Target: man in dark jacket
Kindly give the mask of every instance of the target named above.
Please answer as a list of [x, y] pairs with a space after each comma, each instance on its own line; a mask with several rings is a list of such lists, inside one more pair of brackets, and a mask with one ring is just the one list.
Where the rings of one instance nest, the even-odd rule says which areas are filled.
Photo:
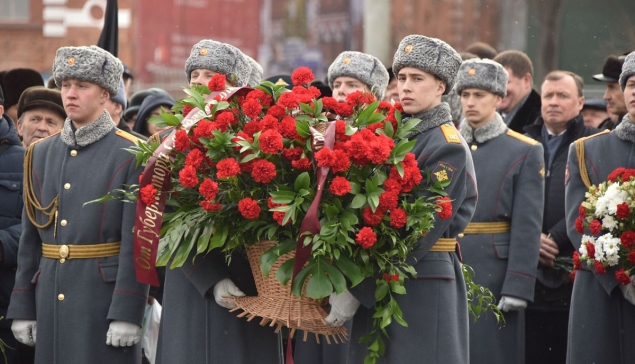
[[507, 70], [509, 77], [507, 88], [507, 93], [499, 105], [499, 112], [510, 129], [524, 134], [524, 127], [530, 125], [540, 116], [541, 104], [541, 99], [539, 94], [532, 89], [533, 77], [533, 66], [531, 61], [527, 55], [520, 51], [510, 50], [499, 53], [493, 60], [501, 64]]
[[567, 271], [556, 266], [556, 260], [571, 256], [574, 249], [567, 235], [564, 204], [565, 198], [565, 172], [569, 145], [579, 138], [597, 133], [598, 129], [585, 127], [580, 113], [584, 103], [582, 77], [567, 71], [553, 71], [547, 75], [541, 89], [542, 99], [541, 117], [537, 119], [536, 123], [525, 128], [528, 135], [542, 143], [545, 154], [545, 200], [538, 273], [534, 301], [526, 310], [526, 344], [527, 364], [538, 363], [564, 363], [566, 355], [567, 331], [572, 286]]
[[627, 111], [625, 104], [623, 92], [618, 82], [624, 61], [625, 55], [620, 56], [610, 55], [605, 61], [601, 74], [593, 75], [593, 80], [606, 83], [606, 90], [602, 98], [608, 102], [608, 110], [613, 114], [618, 115], [613, 125], [610, 130], [620, 123]]
[[[22, 197], [23, 164], [24, 150], [15, 127], [9, 118], [1, 117], [4, 113], [2, 89], [0, 87], [0, 199], [1, 203], [0, 208], [0, 316], [6, 317], [8, 307], [12, 289], [15, 281], [15, 275], [17, 263], [17, 255], [18, 245], [21, 233], [21, 215], [23, 206]], [[12, 333], [10, 320], [0, 320], [0, 339], [8, 346], [6, 356], [9, 364], [18, 362], [17, 349], [17, 342]]]

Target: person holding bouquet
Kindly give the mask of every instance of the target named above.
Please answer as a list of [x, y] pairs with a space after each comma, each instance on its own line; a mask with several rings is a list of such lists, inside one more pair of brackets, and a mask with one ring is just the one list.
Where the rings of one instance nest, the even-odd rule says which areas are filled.
[[[231, 264], [226, 262], [224, 253], [216, 249], [205, 255], [194, 258], [194, 252], [186, 259], [182, 267], [166, 270], [161, 328], [157, 353], [157, 363], [166, 364], [253, 363], [278, 363], [278, 341], [273, 328], [259, 325], [257, 321], [238, 320], [229, 310], [235, 307], [232, 296], [256, 295], [256, 290], [252, 274], [248, 263], [244, 256], [239, 253], [232, 254]], [[236, 87], [247, 86], [252, 68], [240, 50], [230, 45], [211, 40], [202, 40], [193, 47], [185, 65], [186, 74], [190, 85], [201, 84], [206, 85], [215, 74], [226, 75], [228, 85]]]
[[[432, 182], [450, 181], [446, 189], [448, 201], [429, 232], [420, 238], [419, 246], [411, 256], [411, 261], [417, 272], [416, 279], [407, 279], [405, 285], [407, 293], [396, 298], [408, 327], [393, 325], [386, 327], [390, 340], [386, 342], [385, 355], [379, 359], [379, 363], [464, 363], [468, 362], [468, 315], [466, 288], [456, 242], [457, 235], [463, 231], [473, 215], [477, 198], [476, 180], [471, 156], [467, 145], [453, 125], [449, 106], [441, 101], [441, 96], [450, 92], [454, 84], [461, 59], [458, 53], [446, 43], [441, 40], [418, 35], [409, 35], [402, 40], [394, 57], [393, 70], [397, 74], [399, 94], [404, 112], [422, 120], [409, 138], [417, 142], [412, 150], [421, 173], [429, 171]], [[375, 300], [375, 279], [369, 278], [347, 291], [331, 297], [331, 313], [327, 319], [328, 323], [337, 326], [354, 317], [353, 328], [349, 353], [349, 362], [362, 363], [366, 354], [366, 345], [357, 343], [360, 336], [370, 331]]]
[[503, 66], [493, 60], [475, 60], [464, 61], [459, 70], [455, 89], [460, 96], [465, 117], [460, 127], [460, 133], [470, 146], [479, 185], [479, 202], [471, 222], [459, 236], [464, 262], [474, 269], [474, 281], [490, 289], [499, 300], [498, 308], [505, 312], [505, 326], [501, 327], [492, 313], [470, 323], [470, 362], [475, 364], [482, 363], [525, 363], [524, 312], [527, 302], [533, 300], [540, 243], [538, 237], [541, 231], [544, 199], [544, 162], [542, 145], [536, 141], [509, 129], [495, 108], [505, 96], [508, 74]]
[[[616, 128], [611, 132], [606, 131], [580, 140], [569, 148], [568, 172], [565, 178], [567, 223], [568, 235], [575, 246], [581, 253], [574, 255], [574, 263], [579, 269], [575, 276], [570, 315], [567, 355], [567, 363], [635, 363], [635, 348], [632, 344], [635, 339], [635, 288], [629, 275], [620, 264], [603, 265], [600, 261], [600, 251], [592, 251], [589, 241], [583, 242], [582, 236], [586, 225], [593, 236], [623, 232], [616, 245], [620, 252], [623, 247], [631, 246], [632, 242], [624, 238], [633, 226], [615, 226], [611, 221], [627, 219], [633, 209], [626, 203], [625, 210], [606, 214], [600, 213], [599, 198], [597, 206], [588, 206], [596, 211], [589, 225], [583, 222], [586, 217], [585, 207], [581, 205], [590, 186], [597, 186], [606, 181], [617, 182], [614, 171], [618, 168], [635, 168], [635, 51], [626, 57], [619, 80], [619, 84], [624, 94], [628, 112]], [[579, 259], [595, 259], [595, 265], [580, 264]], [[605, 200], [613, 200], [618, 197], [605, 196]], [[609, 252], [603, 249], [602, 256], [608, 256]], [[627, 182], [630, 178], [625, 176], [621, 182]], [[629, 255], [627, 262], [634, 263]]]

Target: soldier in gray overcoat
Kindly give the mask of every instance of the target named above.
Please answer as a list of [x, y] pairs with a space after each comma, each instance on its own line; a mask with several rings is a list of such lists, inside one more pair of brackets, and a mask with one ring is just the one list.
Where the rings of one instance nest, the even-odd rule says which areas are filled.
[[[393, 70], [397, 74], [399, 94], [405, 112], [422, 121], [410, 138], [417, 141], [413, 149], [420, 171], [430, 170], [433, 182], [447, 180], [452, 182], [445, 188], [452, 202], [452, 216], [447, 219], [436, 218], [433, 229], [425, 236], [421, 238], [419, 246], [410, 259], [417, 272], [417, 279], [407, 279], [405, 285], [408, 294], [396, 297], [408, 327], [394, 323], [387, 327], [386, 351], [379, 363], [468, 363], [468, 315], [465, 283], [459, 256], [456, 251], [456, 236], [466, 228], [474, 212], [477, 196], [476, 183], [472, 159], [467, 145], [453, 125], [449, 106], [441, 101], [441, 97], [452, 89], [461, 60], [459, 54], [443, 40], [417, 35], [409, 35], [402, 40], [394, 57]], [[349, 357], [349, 363], [362, 363], [367, 353], [366, 344], [359, 344], [358, 339], [372, 328], [375, 285], [375, 279], [367, 279], [351, 290], [331, 298], [332, 311], [338, 312], [336, 325], [355, 315]]]
[[[196, 257], [192, 255], [186, 260], [182, 267], [166, 270], [162, 316], [157, 354], [157, 363], [164, 364], [259, 363], [274, 364], [279, 362], [278, 336], [272, 327], [259, 325], [259, 320], [248, 321], [228, 311], [236, 305], [228, 296], [256, 295], [255, 285], [249, 264], [245, 257], [239, 253], [234, 254], [229, 265], [225, 260], [225, 254], [216, 249], [206, 255]], [[247, 86], [251, 71], [248, 61], [238, 49], [230, 45], [210, 40], [202, 40], [193, 47], [185, 66], [186, 74], [190, 84], [206, 84], [215, 72], [235, 78], [234, 87]]]
[[[574, 364], [594, 363], [599, 364], [627, 364], [635, 362], [635, 288], [633, 284], [625, 285], [619, 284], [615, 278], [615, 268], [607, 269], [607, 274], [598, 274], [590, 270], [583, 263], [583, 268], [576, 273], [571, 304], [568, 338], [567, 363]], [[579, 214], [578, 210], [580, 203], [585, 200], [585, 193], [590, 185], [596, 185], [607, 180], [608, 175], [618, 167], [635, 168], [635, 51], [626, 57], [619, 80], [620, 87], [624, 92], [628, 113], [623, 118], [621, 123], [611, 132], [607, 131], [579, 140], [569, 148], [568, 173], [565, 179], [566, 187], [566, 199], [567, 227], [569, 237], [577, 250], [581, 245], [581, 234], [575, 230], [575, 221]]]
[[470, 146], [477, 178], [479, 182], [479, 202], [471, 222], [459, 237], [464, 262], [474, 269], [474, 281], [491, 290], [499, 301], [499, 309], [504, 310], [505, 326], [500, 325], [490, 311], [476, 321], [470, 321], [470, 362], [474, 364], [485, 363], [492, 364], [525, 363], [524, 307], [533, 299], [540, 243], [544, 198], [544, 162], [542, 145], [536, 141], [509, 129], [496, 110], [496, 106], [505, 95], [508, 76], [507, 72], [499, 63], [489, 60], [469, 60], [464, 62], [459, 70], [455, 89], [460, 96], [465, 116], [460, 128], [460, 133]]
[[137, 183], [141, 170], [135, 166], [135, 158], [125, 149], [132, 147], [136, 138], [117, 129], [104, 107], [105, 102], [116, 93], [123, 69], [121, 62], [106, 51], [94, 47], [63, 47], [58, 49], [53, 66], [53, 76], [61, 91], [64, 107], [68, 116], [60, 133], [30, 144], [25, 157], [25, 205], [22, 221], [22, 234], [19, 247], [17, 276], [7, 316], [13, 320], [12, 330], [19, 341], [29, 345], [37, 344], [34, 361], [39, 364], [141, 363], [139, 339], [149, 286], [137, 282], [133, 265], [133, 229], [136, 206], [118, 199], [101, 204], [95, 203], [83, 205], [125, 185]]

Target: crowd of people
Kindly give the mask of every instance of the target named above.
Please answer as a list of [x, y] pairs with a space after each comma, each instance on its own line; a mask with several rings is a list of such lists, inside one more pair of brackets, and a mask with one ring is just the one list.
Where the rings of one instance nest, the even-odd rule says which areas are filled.
[[[618, 284], [614, 277], [582, 269], [571, 281], [571, 254], [581, 246], [581, 234], [573, 227], [588, 184], [603, 182], [616, 167], [635, 167], [635, 53], [609, 56], [594, 80], [607, 85], [603, 99], [584, 99], [584, 80], [570, 70], [552, 70], [541, 80], [534, 80], [532, 61], [524, 52], [513, 50], [499, 52], [485, 43], [475, 43], [460, 53], [440, 39], [411, 34], [400, 42], [389, 68], [371, 55], [354, 51], [343, 52], [331, 63], [325, 82], [314, 82], [324, 95], [345, 103], [348, 93], [366, 91], [378, 99], [401, 105], [405, 118], [419, 118], [417, 132], [410, 136], [420, 171], [430, 171], [433, 181], [449, 181], [446, 191], [452, 200], [452, 217], [437, 221], [412, 256], [417, 277], [404, 283], [408, 294], [397, 298], [409, 326], [390, 325], [382, 363], [633, 363], [635, 352], [628, 339], [635, 338], [635, 286]], [[256, 289], [247, 262], [238, 252], [227, 266], [224, 254], [214, 251], [195, 261], [187, 259], [182, 267], [165, 270], [160, 291], [137, 282], [133, 265], [133, 233], [136, 206], [119, 201], [84, 205], [116, 188], [137, 183], [142, 170], [127, 149], [139, 142], [164, 139], [166, 131], [148, 120], [171, 110], [177, 101], [160, 88], [143, 89], [129, 95], [133, 73], [109, 52], [93, 47], [60, 47], [53, 62], [52, 76], [46, 86], [38, 71], [23, 68], [0, 72], [0, 275], [0, 338], [5, 342], [8, 363], [213, 363], [284, 363], [281, 336], [271, 327], [234, 317], [232, 296], [253, 295]], [[351, 340], [335, 346], [296, 339], [294, 351], [296, 363], [363, 363], [367, 352], [359, 337], [369, 331], [375, 302], [374, 282], [366, 281], [330, 298], [329, 326], [346, 325]], [[266, 71], [233, 45], [203, 39], [193, 47], [185, 65], [184, 85], [206, 85], [215, 74], [224, 74], [230, 87], [257, 86]], [[469, 318], [462, 262], [474, 267], [474, 281], [492, 291], [506, 320], [502, 328], [491, 312], [474, 321]], [[157, 349], [141, 348], [145, 312], [155, 299], [163, 305]], [[272, 76], [273, 83], [291, 85], [288, 75]], [[584, 160], [579, 160], [573, 144], [584, 146]], [[449, 239], [458, 244], [438, 244]]]

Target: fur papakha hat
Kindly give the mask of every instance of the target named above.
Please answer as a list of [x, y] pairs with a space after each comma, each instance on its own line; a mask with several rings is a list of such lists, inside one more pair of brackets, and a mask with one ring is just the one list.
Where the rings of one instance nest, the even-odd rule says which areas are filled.
[[506, 90], [508, 79], [508, 73], [502, 65], [489, 59], [471, 59], [462, 63], [457, 74], [455, 89], [459, 95], [464, 89], [471, 88], [476, 88], [485, 90], [504, 98], [506, 94]]
[[377, 99], [382, 100], [384, 96], [389, 80], [389, 75], [384, 65], [375, 57], [371, 55], [355, 51], [345, 51], [340, 54], [337, 57], [329, 67], [327, 77], [331, 89], [336, 78], [344, 76], [351, 77], [363, 82], [367, 86]]
[[635, 51], [627, 55], [622, 66], [622, 70], [619, 79], [619, 83], [622, 91], [624, 91], [626, 84], [628, 80], [631, 76], [635, 75]]
[[206, 69], [228, 76], [235, 75], [234, 87], [242, 87], [248, 84], [251, 71], [250, 63], [240, 50], [232, 45], [211, 40], [202, 40], [193, 46], [190, 55], [185, 64], [185, 72], [189, 83], [192, 71], [196, 69]]
[[116, 96], [119, 91], [119, 84], [122, 77], [123, 69], [123, 65], [121, 61], [108, 52], [96, 46], [82, 47], [61, 47], [57, 51], [53, 66], [53, 76], [58, 87], [61, 87], [62, 80], [71, 79], [89, 82], [96, 84], [104, 88], [110, 93], [110, 97]]
[[263, 77], [264, 71], [262, 66], [255, 60], [251, 57], [246, 55], [243, 55], [246, 57], [250, 64], [251, 70], [248, 83], [249, 86], [252, 87], [258, 86], [261, 82]]
[[448, 94], [454, 85], [457, 72], [461, 64], [462, 60], [457, 51], [445, 42], [439, 39], [426, 37], [421, 35], [409, 35], [402, 40], [394, 56], [393, 65], [393, 72], [397, 75], [402, 68], [407, 67], [413, 67], [425, 71], [438, 77], [445, 83], [446, 87], [444, 94]]

